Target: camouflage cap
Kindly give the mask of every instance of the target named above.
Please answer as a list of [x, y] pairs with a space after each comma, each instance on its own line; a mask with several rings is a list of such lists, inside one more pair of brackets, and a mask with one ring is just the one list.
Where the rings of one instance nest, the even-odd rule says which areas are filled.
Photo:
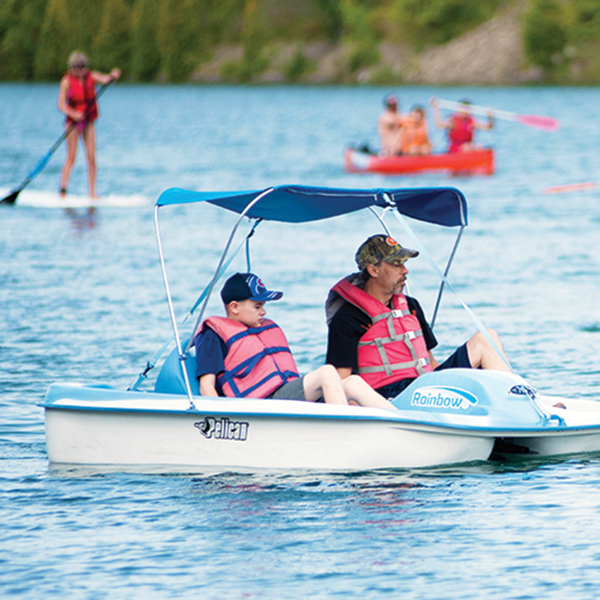
[[415, 250], [404, 248], [393, 238], [382, 234], [378, 234], [370, 237], [360, 246], [356, 253], [355, 258], [357, 265], [361, 271], [365, 269], [371, 264], [376, 264], [382, 261], [394, 264], [402, 264], [410, 258], [418, 256], [419, 252]]

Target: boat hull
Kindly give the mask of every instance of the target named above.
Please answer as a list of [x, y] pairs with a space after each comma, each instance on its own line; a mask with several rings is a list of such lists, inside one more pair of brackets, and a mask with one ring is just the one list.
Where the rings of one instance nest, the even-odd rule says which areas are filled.
[[283, 400], [189, 397], [181, 393], [122, 391], [113, 388], [57, 384], [51, 385], [45, 399], [47, 453], [51, 463], [60, 464], [160, 467], [174, 470], [251, 469], [351, 471], [397, 468], [418, 468], [486, 460], [500, 444], [503, 454], [556, 456], [600, 451], [600, 402], [541, 396], [520, 377], [506, 373], [468, 369], [453, 369], [422, 375], [392, 401], [398, 410], [388, 410]]
[[350, 148], [345, 150], [344, 159], [345, 171], [352, 173], [378, 173], [390, 175], [404, 175], [431, 171], [446, 172], [455, 175], [492, 175], [495, 170], [493, 149], [486, 148], [469, 152], [461, 152], [425, 155], [421, 156], [381, 156], [364, 153]]
[[546, 410], [553, 411], [561, 416], [565, 422], [565, 426], [559, 431], [538, 430], [535, 434], [520, 431], [518, 435], [507, 435], [502, 438], [503, 442], [517, 454], [522, 453], [543, 457], [590, 453], [600, 452], [600, 403], [590, 400], [560, 398], [558, 397], [540, 396], [540, 403]]
[[491, 455], [494, 440], [468, 432], [403, 422], [392, 411], [273, 400], [213, 400], [194, 397], [193, 408], [188, 407], [187, 399], [180, 396], [111, 391], [107, 402], [107, 390], [97, 391], [87, 388], [53, 386], [54, 403], [45, 403], [47, 452], [50, 462], [86, 465], [155, 465], [190, 468], [301, 469], [354, 471], [387, 468], [409, 468], [483, 460]]

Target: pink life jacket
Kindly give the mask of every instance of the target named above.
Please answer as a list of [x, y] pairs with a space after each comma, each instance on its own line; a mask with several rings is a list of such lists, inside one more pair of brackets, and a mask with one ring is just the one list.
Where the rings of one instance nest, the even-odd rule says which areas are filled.
[[432, 370], [426, 345], [418, 318], [409, 311], [405, 294], [395, 294], [392, 299], [393, 310], [386, 306], [344, 278], [333, 287], [332, 291], [337, 293], [343, 298], [367, 314], [371, 319], [372, 325], [361, 337], [358, 344], [358, 373], [375, 389], [379, 388], [404, 379], [412, 379]]
[[283, 331], [272, 321], [265, 319], [261, 327], [251, 328], [225, 317], [211, 317], [204, 321], [202, 329], [208, 326], [216, 332], [226, 344], [228, 352], [224, 360], [225, 371], [217, 376], [217, 381], [227, 397], [242, 397], [265, 398], [282, 385], [299, 377], [296, 365]]
[[449, 148], [449, 152], [457, 152], [463, 144], [472, 142], [473, 138], [474, 125], [474, 121], [472, 117], [468, 115], [464, 116], [452, 115], [451, 120], [452, 125], [448, 133], [448, 138], [450, 143]]

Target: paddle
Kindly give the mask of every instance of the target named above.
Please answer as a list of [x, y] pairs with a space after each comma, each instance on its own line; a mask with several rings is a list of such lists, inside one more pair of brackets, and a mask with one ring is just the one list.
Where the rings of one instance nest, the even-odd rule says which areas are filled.
[[596, 182], [581, 182], [583, 183], [578, 183], [561, 185], [548, 187], [542, 191], [546, 194], [553, 194], [569, 192], [581, 191], [588, 190], [596, 188], [597, 184]]
[[442, 99], [435, 99], [439, 107], [451, 109], [458, 109], [468, 107], [470, 112], [484, 116], [488, 116], [491, 112], [492, 116], [499, 119], [520, 123], [524, 125], [549, 131], [554, 131], [558, 129], [560, 125], [558, 120], [550, 117], [526, 114], [525, 115], [496, 109], [489, 108]]
[[[35, 177], [41, 172], [48, 162], [51, 156], [66, 138], [69, 134], [78, 124], [74, 122], [69, 125], [64, 132], [56, 141], [45, 155], [39, 160], [28, 174], [19, 187], [15, 188], [8, 196], [0, 200], [0, 204], [14, 205], [20, 193], [31, 181]], [[89, 111], [94, 101], [98, 99], [105, 90], [114, 80], [111, 80], [99, 88], [94, 98], [88, 101], [85, 110], [85, 114]]]

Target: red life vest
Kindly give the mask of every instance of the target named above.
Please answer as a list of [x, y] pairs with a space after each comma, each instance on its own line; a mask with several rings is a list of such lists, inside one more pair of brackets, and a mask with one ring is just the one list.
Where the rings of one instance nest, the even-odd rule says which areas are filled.
[[212, 317], [204, 321], [202, 329], [209, 327], [215, 331], [226, 344], [228, 352], [224, 360], [225, 371], [217, 376], [217, 381], [227, 397], [242, 397], [265, 398], [282, 385], [299, 377], [297, 368], [286, 338], [279, 326], [266, 318], [261, 327], [251, 328], [225, 317]]
[[371, 319], [372, 325], [361, 337], [358, 344], [358, 373], [375, 389], [379, 388], [404, 379], [412, 379], [432, 370], [426, 345], [418, 318], [409, 311], [405, 294], [395, 294], [392, 299], [393, 310], [386, 306], [344, 278], [333, 287], [332, 291], [336, 292], [343, 298], [367, 314]]
[[84, 121], [88, 123], [92, 122], [97, 119], [98, 115], [97, 105], [95, 101], [95, 88], [93, 79], [89, 71], [85, 76], [83, 83], [79, 78], [72, 75], [68, 75], [69, 79], [69, 88], [67, 96], [67, 105], [77, 111], [86, 113]]
[[448, 133], [448, 138], [450, 143], [449, 148], [449, 152], [457, 152], [463, 144], [472, 142], [474, 129], [474, 121], [472, 117], [468, 115], [465, 116], [453, 115], [451, 117], [451, 126]]

